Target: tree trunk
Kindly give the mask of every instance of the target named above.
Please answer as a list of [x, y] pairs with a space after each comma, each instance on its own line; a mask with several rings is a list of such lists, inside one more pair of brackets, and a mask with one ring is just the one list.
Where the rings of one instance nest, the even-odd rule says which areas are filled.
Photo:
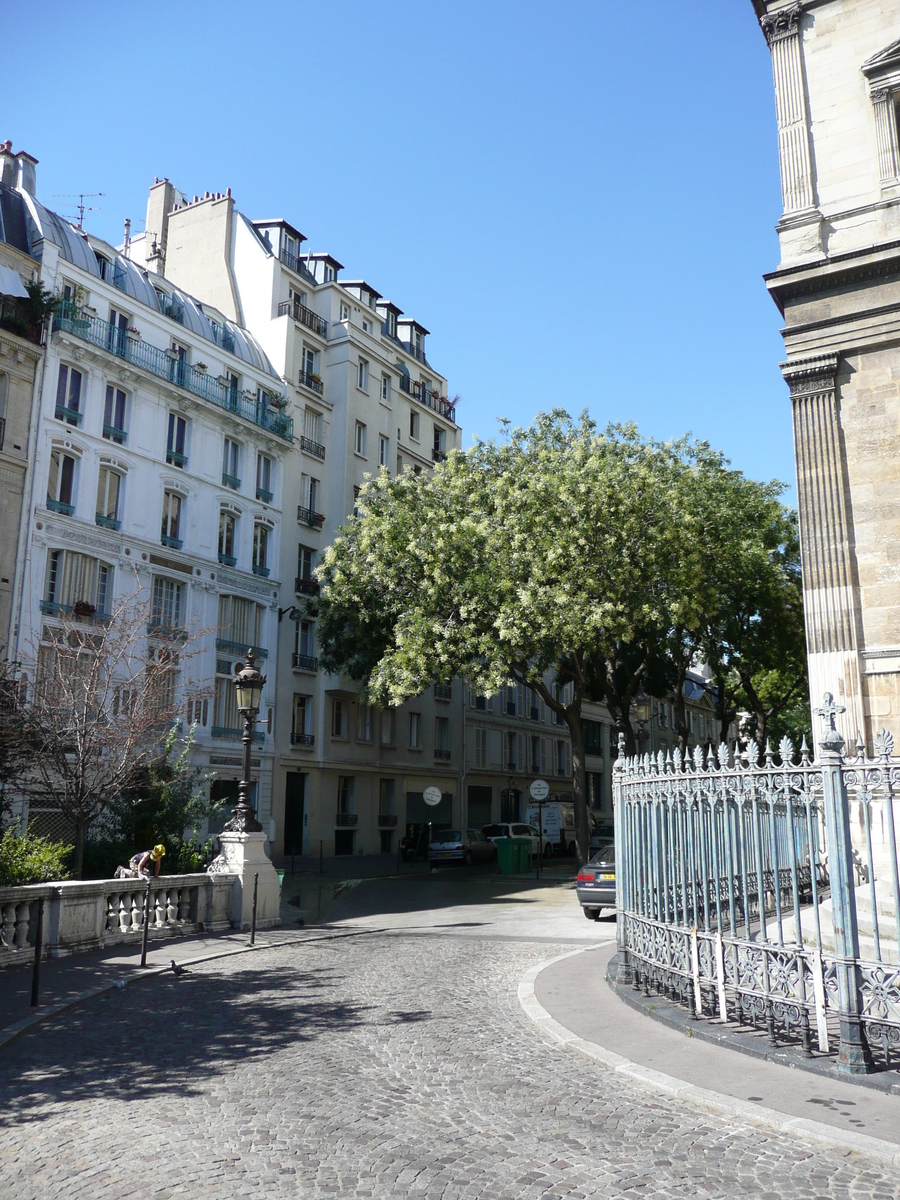
[[590, 824], [588, 811], [584, 738], [581, 720], [581, 706], [579, 702], [576, 713], [574, 705], [566, 708], [565, 715], [572, 743], [574, 812], [577, 850], [579, 862], [584, 863], [590, 859]]
[[86, 823], [84, 818], [76, 818], [75, 825], [74, 861], [73, 874], [74, 878], [78, 879], [82, 878]]

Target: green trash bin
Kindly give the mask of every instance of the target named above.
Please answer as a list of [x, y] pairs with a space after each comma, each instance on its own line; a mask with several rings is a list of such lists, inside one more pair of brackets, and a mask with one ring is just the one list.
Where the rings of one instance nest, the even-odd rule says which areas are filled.
[[286, 872], [285, 870], [277, 869], [276, 872], [278, 878], [279, 892], [280, 896], [283, 888], [283, 884]]
[[515, 866], [513, 856], [516, 849], [515, 843], [518, 839], [505, 838], [501, 837], [496, 839], [498, 867], [501, 874], [510, 874], [514, 873]]
[[512, 843], [513, 873], [518, 874], [529, 873], [531, 865], [531, 839], [527, 837], [516, 837], [508, 839]]

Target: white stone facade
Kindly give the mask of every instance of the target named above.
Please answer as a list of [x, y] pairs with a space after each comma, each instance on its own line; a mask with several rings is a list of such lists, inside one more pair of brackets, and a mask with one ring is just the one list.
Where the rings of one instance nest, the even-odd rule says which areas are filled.
[[[134, 594], [149, 606], [148, 653], [156, 624], [182, 626], [194, 640], [175, 684], [182, 697], [184, 728], [196, 723], [195, 761], [214, 770], [219, 796], [231, 803], [240, 775], [240, 731], [229, 676], [250, 642], [258, 648], [268, 683], [260, 716], [254, 761], [259, 815], [265, 824], [271, 812], [278, 600], [280, 595], [283, 461], [292, 444], [290, 420], [278, 403], [284, 388], [261, 348], [244, 329], [100, 240], [83, 233], [47, 210], [27, 188], [24, 193], [43, 285], [67, 299], [47, 343], [23, 514], [23, 544], [13, 625], [13, 656], [26, 663], [35, 659], [61, 613], [74, 612], [90, 624], [113, 610], [122, 597]], [[227, 547], [221, 542], [224, 516], [233, 523]], [[266, 487], [256, 484], [264, 470]]]
[[895, 0], [753, 0], [772, 54], [784, 209], [778, 228], [782, 261], [766, 282], [784, 317], [786, 360], [782, 365], [793, 407], [811, 692], [814, 705], [830, 690], [848, 710], [841, 718], [842, 734], [853, 743], [859, 735], [871, 751], [874, 732], [883, 725], [900, 739], [900, 359], [896, 350], [900, 339], [900, 4]]

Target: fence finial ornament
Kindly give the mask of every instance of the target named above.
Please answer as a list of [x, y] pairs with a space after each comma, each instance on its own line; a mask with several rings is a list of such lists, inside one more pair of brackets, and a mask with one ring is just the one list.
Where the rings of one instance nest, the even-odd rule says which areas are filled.
[[825, 733], [821, 745], [823, 749], [840, 751], [844, 744], [844, 739], [836, 728], [835, 716], [846, 712], [845, 707], [836, 703], [831, 692], [825, 692], [822, 705], [813, 711], [822, 718], [826, 725]]

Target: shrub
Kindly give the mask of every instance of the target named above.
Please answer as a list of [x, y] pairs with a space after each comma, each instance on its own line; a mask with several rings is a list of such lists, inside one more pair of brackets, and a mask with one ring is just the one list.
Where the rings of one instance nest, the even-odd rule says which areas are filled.
[[203, 872], [218, 852], [216, 837], [211, 837], [204, 843], [192, 840], [187, 840], [181, 843], [176, 850], [175, 865], [175, 871], [179, 874]]
[[66, 863], [74, 847], [28, 834], [20, 836], [13, 830], [7, 830], [0, 839], [0, 886], [17, 886], [68, 879], [70, 873]]

